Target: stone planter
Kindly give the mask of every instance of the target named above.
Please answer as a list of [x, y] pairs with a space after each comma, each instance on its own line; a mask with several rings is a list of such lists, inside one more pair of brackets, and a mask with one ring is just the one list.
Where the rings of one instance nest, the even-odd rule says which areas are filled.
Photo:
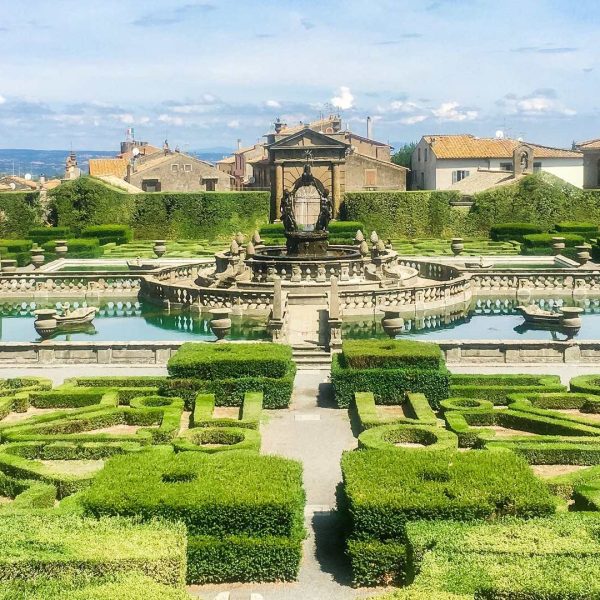
[[588, 244], [584, 244], [575, 247], [577, 251], [577, 262], [582, 266], [586, 264], [591, 258], [590, 252], [591, 246], [587, 245]]
[[56, 255], [59, 259], [65, 257], [68, 251], [67, 241], [65, 240], [56, 240], [55, 243], [55, 250], [54, 250]]
[[225, 336], [231, 332], [232, 321], [229, 317], [231, 311], [227, 308], [217, 308], [210, 311], [212, 318], [209, 324], [212, 331], [217, 338], [217, 342], [224, 341]]
[[464, 250], [464, 242], [463, 238], [458, 237], [456, 238], [452, 238], [451, 243], [451, 249], [454, 255], [456, 256], [461, 254]]
[[55, 331], [57, 327], [56, 314], [56, 309], [40, 309], [35, 311], [36, 319], [34, 322], [34, 327], [37, 333], [42, 337], [46, 337]]
[[386, 310], [383, 317], [381, 321], [383, 329], [388, 336], [393, 339], [404, 331], [404, 319], [400, 316], [400, 312], [396, 310]]
[[32, 248], [30, 251], [31, 259], [31, 263], [36, 270], [44, 264], [44, 249], [40, 248]]
[[570, 306], [568, 307], [562, 307], [560, 310], [562, 317], [560, 323], [562, 327], [570, 329], [578, 329], [581, 327], [582, 323], [580, 315], [583, 311], [583, 309], [579, 307], [574, 307]]
[[564, 251], [565, 247], [565, 237], [552, 237], [551, 242], [552, 251], [555, 256], [560, 254]]
[[3, 259], [5, 260], [1, 260], [1, 264], [2, 272], [7, 274], [14, 273], [16, 272], [17, 266], [17, 261], [14, 259]]
[[153, 248], [153, 250], [157, 258], [161, 258], [166, 252], [167, 248], [166, 247], [166, 240], [155, 240]]

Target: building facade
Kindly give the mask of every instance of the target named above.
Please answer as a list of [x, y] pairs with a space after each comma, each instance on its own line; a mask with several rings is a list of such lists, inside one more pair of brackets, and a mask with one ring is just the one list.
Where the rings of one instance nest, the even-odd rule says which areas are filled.
[[600, 189], [600, 138], [577, 143], [575, 148], [583, 153], [584, 161], [584, 180], [583, 187], [589, 189]]
[[[480, 138], [470, 135], [437, 135], [423, 137], [414, 150], [411, 161], [412, 181], [412, 189], [435, 190], [449, 189], [462, 180], [479, 171], [513, 171], [513, 154], [522, 141], [505, 138]], [[577, 150], [570, 150], [548, 147], [530, 143], [526, 143], [533, 151], [532, 172], [546, 171], [578, 187], [583, 187], [584, 180], [583, 153]]]

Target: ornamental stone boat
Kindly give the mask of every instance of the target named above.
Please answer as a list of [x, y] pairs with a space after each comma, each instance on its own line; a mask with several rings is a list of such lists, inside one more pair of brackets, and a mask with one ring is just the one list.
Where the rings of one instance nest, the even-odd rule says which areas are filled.
[[58, 314], [56, 309], [39, 309], [34, 312], [36, 319], [34, 322], [34, 326], [38, 334], [43, 337], [47, 337], [58, 331], [68, 331], [91, 323], [95, 317], [97, 311], [97, 307], [82, 307], [71, 311], [68, 308], [63, 316]]

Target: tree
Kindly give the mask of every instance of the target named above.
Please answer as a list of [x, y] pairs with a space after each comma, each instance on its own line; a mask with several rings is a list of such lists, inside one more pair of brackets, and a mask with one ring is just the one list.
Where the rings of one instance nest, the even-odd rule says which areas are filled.
[[406, 143], [401, 147], [397, 151], [391, 158], [392, 162], [396, 164], [410, 169], [411, 165], [411, 160], [412, 154], [417, 146], [417, 142], [412, 142], [410, 143]]

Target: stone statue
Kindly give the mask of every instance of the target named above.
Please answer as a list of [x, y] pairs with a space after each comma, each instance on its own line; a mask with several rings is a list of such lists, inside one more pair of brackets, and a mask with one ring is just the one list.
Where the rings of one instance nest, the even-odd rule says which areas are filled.
[[285, 189], [283, 193], [283, 196], [281, 204], [281, 218], [285, 231], [296, 231], [298, 228], [296, 220], [293, 202], [293, 198], [289, 190]]
[[326, 231], [329, 223], [333, 216], [333, 209], [331, 201], [329, 197], [329, 192], [326, 188], [321, 196], [320, 205], [320, 211], [315, 227], [315, 231]]
[[523, 151], [521, 154], [520, 160], [520, 164], [523, 172], [527, 171], [529, 166], [529, 157], [527, 152]]

